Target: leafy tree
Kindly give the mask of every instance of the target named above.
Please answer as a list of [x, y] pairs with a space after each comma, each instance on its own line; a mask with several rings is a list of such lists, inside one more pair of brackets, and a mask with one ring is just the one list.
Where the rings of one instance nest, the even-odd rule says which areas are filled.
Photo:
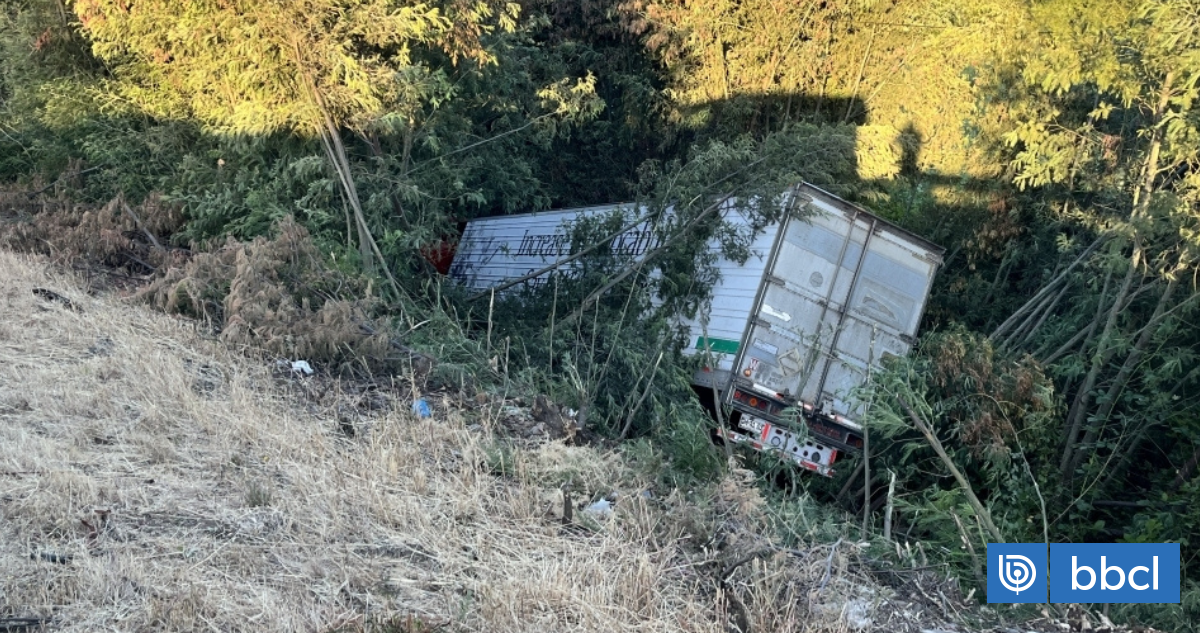
[[119, 0], [78, 0], [73, 6], [97, 56], [109, 62], [119, 80], [119, 92], [159, 118], [195, 119], [233, 133], [293, 132], [320, 138], [354, 214], [361, 260], [371, 270], [374, 257], [383, 257], [369, 229], [341, 135], [343, 128], [361, 133], [389, 122], [390, 117], [411, 115], [437, 84], [437, 71], [418, 62], [413, 53], [416, 47], [438, 47], [453, 60], [468, 58], [480, 63], [492, 60], [479, 39], [497, 23], [511, 30], [516, 6], [448, 1], [444, 6], [389, 0], [308, 0], [300, 2], [139, 2], [132, 5]]
[[1068, 378], [1070, 400], [1059, 467], [1064, 480], [1073, 482], [1084, 463], [1092, 463], [1089, 487], [1111, 478], [1109, 468], [1123, 468], [1126, 464], [1109, 456], [1137, 453], [1149, 430], [1174, 417], [1172, 408], [1151, 411], [1135, 394], [1141, 389], [1171, 391], [1174, 382], [1192, 380], [1183, 369], [1194, 356], [1196, 339], [1177, 319], [1195, 309], [1197, 296], [1183, 276], [1196, 259], [1194, 199], [1200, 135], [1194, 110], [1200, 76], [1200, 30], [1194, 19], [1198, 7], [1191, 2], [1113, 2], [1088, 4], [1049, 2], [1035, 7], [1045, 29], [1010, 77], [1027, 96], [1012, 102], [1013, 125], [1004, 138], [1013, 149], [1014, 182], [1024, 187], [1039, 188], [1050, 201], [1098, 238], [1095, 247], [1064, 257], [1061, 269], [1029, 302], [998, 327], [992, 337], [1011, 343], [1046, 344], [1036, 334], [1039, 326], [1050, 321], [1056, 304], [1082, 280], [1073, 274], [1082, 263], [1096, 272], [1082, 274], [1104, 279], [1097, 302], [1069, 314], [1074, 326], [1053, 334], [1060, 345], [1045, 358], [1051, 362], [1072, 353], [1085, 360]]

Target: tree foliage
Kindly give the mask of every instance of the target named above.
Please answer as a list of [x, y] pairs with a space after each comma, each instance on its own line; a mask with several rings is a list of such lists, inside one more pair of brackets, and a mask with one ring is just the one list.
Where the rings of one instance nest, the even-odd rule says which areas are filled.
[[417, 60], [414, 49], [427, 48], [484, 63], [493, 60], [479, 39], [496, 22], [512, 28], [516, 7], [484, 3], [448, 2], [443, 5], [389, 0], [307, 0], [299, 2], [125, 2], [118, 0], [77, 0], [73, 6], [97, 56], [108, 61], [121, 82], [119, 91], [156, 117], [195, 119], [240, 133], [300, 132], [316, 136], [323, 128], [326, 116], [347, 127], [364, 130], [386, 116], [403, 116], [418, 107], [435, 70]]

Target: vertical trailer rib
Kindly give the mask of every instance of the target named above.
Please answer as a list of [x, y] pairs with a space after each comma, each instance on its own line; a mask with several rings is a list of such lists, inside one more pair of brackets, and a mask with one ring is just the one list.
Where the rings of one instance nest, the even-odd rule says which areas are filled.
[[[834, 357], [837, 353], [837, 345], [843, 330], [847, 313], [859, 282], [862, 277], [861, 273], [871, 241], [874, 236], [876, 224], [874, 217], [868, 217], [869, 224], [864, 242], [850, 287], [847, 293], [847, 299], [841, 305], [838, 311], [838, 317], [830, 347], [830, 357], [823, 367], [816, 391], [818, 395], [822, 394], [828, 377], [828, 371]], [[847, 232], [847, 244], [849, 243], [860, 214], [856, 211], [851, 222], [851, 230]], [[836, 282], [836, 278], [831, 284], [831, 294], [832, 287]], [[836, 270], [840, 272], [842, 266], [839, 265]]]

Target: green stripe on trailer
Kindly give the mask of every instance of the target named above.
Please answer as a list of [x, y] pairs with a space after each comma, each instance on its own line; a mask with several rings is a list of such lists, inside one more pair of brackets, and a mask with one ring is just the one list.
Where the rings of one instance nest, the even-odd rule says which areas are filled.
[[702, 350], [706, 349], [714, 353], [721, 353], [736, 354], [740, 348], [740, 342], [734, 340], [715, 338], [708, 338], [701, 336], [698, 337], [695, 345], [695, 349]]

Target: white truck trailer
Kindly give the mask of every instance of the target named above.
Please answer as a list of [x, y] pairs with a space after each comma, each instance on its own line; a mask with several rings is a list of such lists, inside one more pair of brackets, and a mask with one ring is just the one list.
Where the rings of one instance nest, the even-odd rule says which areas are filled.
[[[729, 424], [721, 433], [726, 440], [777, 453], [804, 468], [831, 477], [839, 451], [858, 451], [863, 446], [862, 407], [850, 395], [886, 355], [905, 355], [913, 344], [933, 280], [941, 261], [944, 249], [816, 186], [801, 184], [791, 190], [785, 204], [794, 211], [753, 237], [750, 259], [741, 264], [722, 258], [718, 262], [721, 279], [713, 288], [710, 310], [685, 323], [691, 333], [687, 353], [703, 355], [705, 367], [693, 377], [693, 386], [702, 400], [721, 411]], [[455, 254], [450, 276], [478, 291], [497, 287], [567, 259], [572, 249], [567, 229], [574, 219], [621, 210], [634, 219], [640, 210], [630, 205], [611, 205], [478, 219], [468, 223]], [[657, 245], [653, 231], [643, 224], [635, 226], [613, 240], [610, 249], [637, 258]], [[746, 229], [749, 221], [733, 202], [721, 209], [726, 221]], [[522, 282], [533, 285], [545, 282], [541, 275]]]

